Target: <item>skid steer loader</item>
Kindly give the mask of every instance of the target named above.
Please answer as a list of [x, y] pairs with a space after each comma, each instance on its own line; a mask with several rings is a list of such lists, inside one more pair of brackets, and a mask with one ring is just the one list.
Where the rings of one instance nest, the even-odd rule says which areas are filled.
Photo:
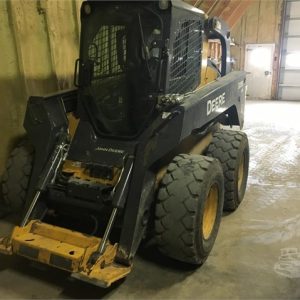
[[[244, 72], [230, 72], [230, 33], [225, 23], [217, 18], [210, 18], [201, 11], [183, 2], [175, 1], [86, 1], [81, 6], [81, 31], [80, 54], [75, 66], [75, 89], [43, 97], [29, 97], [24, 123], [28, 138], [11, 153], [2, 182], [4, 200], [13, 208], [22, 208], [23, 216], [19, 226], [15, 227], [10, 235], [1, 239], [0, 252], [7, 254], [15, 254], [71, 272], [72, 277], [106, 288], [131, 272], [134, 257], [142, 240], [149, 237], [154, 239], [160, 251], [172, 259], [201, 266], [209, 255], [217, 235], [223, 209], [233, 211], [238, 207], [244, 196], [248, 174], [249, 152], [247, 136], [243, 132], [221, 129], [220, 124], [226, 126], [243, 126], [246, 85]], [[208, 39], [220, 41], [222, 52], [220, 67], [213, 63], [208, 56]]]

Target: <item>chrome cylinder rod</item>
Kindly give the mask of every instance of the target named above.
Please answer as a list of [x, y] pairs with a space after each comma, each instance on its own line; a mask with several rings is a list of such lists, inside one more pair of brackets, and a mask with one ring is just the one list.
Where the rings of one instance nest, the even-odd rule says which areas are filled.
[[104, 253], [107, 241], [112, 228], [117, 214], [118, 208], [113, 208], [113, 210], [108, 223], [103, 237], [100, 243], [98, 252], [99, 254], [99, 256], [103, 254]]

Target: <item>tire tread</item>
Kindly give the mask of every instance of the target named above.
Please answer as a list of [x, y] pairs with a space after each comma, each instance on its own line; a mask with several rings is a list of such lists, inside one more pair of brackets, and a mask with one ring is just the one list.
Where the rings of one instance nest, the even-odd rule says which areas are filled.
[[235, 190], [234, 179], [238, 152], [241, 143], [245, 138], [247, 141], [247, 135], [243, 132], [239, 131], [227, 130], [222, 129], [215, 132], [213, 136], [213, 139], [206, 152], [206, 155], [212, 157], [217, 158], [220, 162], [222, 166], [225, 181], [224, 210], [231, 211], [235, 210], [239, 204], [235, 199]]
[[[174, 158], [172, 162], [168, 165], [167, 171], [161, 183], [157, 198], [155, 217], [155, 235], [157, 246], [162, 253], [168, 256], [187, 263], [198, 264], [202, 263], [197, 256], [197, 252], [194, 240], [194, 229], [193, 221], [196, 216], [197, 210], [197, 197], [199, 197], [199, 189], [196, 185], [204, 180], [205, 173], [211, 163], [219, 163], [213, 158], [195, 155], [181, 154]], [[191, 163], [194, 166], [189, 176], [185, 176], [180, 168]], [[174, 197], [180, 192], [180, 199]], [[172, 221], [174, 218], [179, 221], [175, 224]]]
[[5, 170], [1, 181], [3, 197], [5, 204], [12, 208], [14, 210], [18, 210], [22, 205], [25, 201], [27, 191], [32, 168], [33, 154], [33, 148], [26, 139], [17, 145], [17, 147], [13, 149], [7, 161]]

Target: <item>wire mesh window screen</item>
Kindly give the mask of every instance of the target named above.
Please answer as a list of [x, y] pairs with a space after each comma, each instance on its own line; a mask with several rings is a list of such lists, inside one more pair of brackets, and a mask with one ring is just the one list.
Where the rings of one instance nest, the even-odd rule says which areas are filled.
[[[91, 44], [89, 45], [88, 54], [90, 60], [94, 61], [93, 79], [101, 79], [99, 78], [114, 76], [123, 73], [122, 67], [120, 64], [120, 58], [124, 63], [126, 60], [126, 35], [121, 33], [125, 32], [125, 26], [105, 25], [100, 28], [98, 32], [95, 36]], [[121, 47], [117, 45], [121, 43]]]
[[196, 20], [189, 20], [181, 23], [180, 29], [175, 38], [173, 46], [173, 57], [170, 70], [170, 77], [169, 88], [170, 92], [175, 93], [184, 93], [189, 91], [197, 86], [199, 82], [200, 78], [201, 52], [201, 22]]

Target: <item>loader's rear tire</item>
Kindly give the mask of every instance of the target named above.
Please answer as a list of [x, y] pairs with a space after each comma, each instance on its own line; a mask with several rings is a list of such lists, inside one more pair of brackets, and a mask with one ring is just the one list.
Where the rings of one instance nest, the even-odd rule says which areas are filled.
[[155, 215], [155, 232], [156, 240], [159, 250], [164, 254], [170, 257], [183, 262], [192, 264], [201, 265], [207, 258], [212, 248], [216, 238], [222, 215], [224, 194], [224, 186], [222, 169], [219, 162], [215, 159], [198, 155], [192, 155], [182, 154], [174, 158], [162, 180], [158, 193]]
[[20, 142], [16, 148], [14, 148], [9, 157], [6, 166], [6, 168], [1, 181], [3, 197], [5, 204], [14, 212], [18, 212], [23, 208], [31, 174], [32, 167], [33, 161], [33, 148], [30, 144], [26, 138]]
[[218, 159], [221, 163], [223, 169], [224, 177], [225, 194], [224, 201], [224, 210], [229, 211], [233, 211], [237, 209], [244, 197], [246, 189], [249, 165], [249, 147], [247, 135], [244, 133], [239, 131], [225, 130], [218, 130], [213, 134], [213, 138], [206, 152], [206, 155]]

